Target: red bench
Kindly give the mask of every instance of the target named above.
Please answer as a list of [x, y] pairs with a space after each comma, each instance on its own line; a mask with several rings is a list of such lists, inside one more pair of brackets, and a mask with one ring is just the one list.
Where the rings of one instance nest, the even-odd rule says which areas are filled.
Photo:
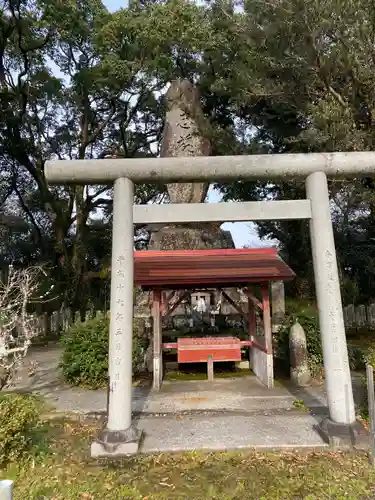
[[241, 361], [241, 346], [251, 346], [251, 341], [240, 341], [240, 339], [233, 337], [204, 337], [200, 338], [179, 338], [176, 343], [163, 343], [163, 349], [177, 349], [177, 353], [178, 363], [194, 363], [203, 362], [208, 364], [208, 379], [213, 380], [213, 364], [215, 361], [228, 362], [232, 361], [235, 362]]
[[213, 361], [241, 361], [241, 345], [239, 339], [231, 337], [225, 337], [223, 338], [179, 338], [177, 344], [178, 363], [189, 363], [206, 362], [211, 355]]

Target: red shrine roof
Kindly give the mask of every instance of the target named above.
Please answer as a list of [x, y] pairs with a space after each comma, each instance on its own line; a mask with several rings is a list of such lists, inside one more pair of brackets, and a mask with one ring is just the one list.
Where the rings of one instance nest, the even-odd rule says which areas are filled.
[[135, 251], [135, 261], [134, 278], [135, 284], [145, 289], [156, 288], [179, 289], [184, 288], [195, 288], [236, 287], [250, 283], [265, 282], [280, 280], [292, 280], [296, 275], [290, 268], [279, 256], [275, 248], [262, 248], [260, 249], [236, 249], [200, 250]]

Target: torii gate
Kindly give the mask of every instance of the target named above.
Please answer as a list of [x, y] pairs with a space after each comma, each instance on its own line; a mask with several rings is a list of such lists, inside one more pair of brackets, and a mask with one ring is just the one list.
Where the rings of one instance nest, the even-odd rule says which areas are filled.
[[[134, 265], [133, 252], [133, 224], [148, 223], [226, 222], [272, 220], [309, 219], [312, 251], [323, 353], [329, 417], [322, 422], [321, 431], [329, 442], [354, 443], [360, 434], [360, 427], [356, 420], [342, 308], [340, 288], [329, 201], [327, 177], [343, 178], [375, 175], [375, 152], [261, 155], [241, 156], [150, 158], [48, 161], [45, 169], [47, 181], [54, 184], [114, 184], [110, 314], [109, 371], [109, 400], [107, 425], [97, 440], [92, 443], [91, 452], [93, 456], [119, 456], [137, 453], [141, 434], [132, 424], [132, 342]], [[237, 203], [144, 205], [133, 206], [134, 183], [224, 181], [259, 179], [306, 179], [306, 200], [296, 200]]]

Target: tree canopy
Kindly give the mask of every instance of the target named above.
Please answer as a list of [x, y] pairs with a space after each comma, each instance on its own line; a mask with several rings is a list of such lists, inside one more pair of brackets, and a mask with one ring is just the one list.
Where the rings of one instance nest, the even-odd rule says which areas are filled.
[[[22, 266], [48, 262], [60, 289], [63, 302], [84, 310], [88, 299], [102, 300], [102, 289], [91, 276], [106, 273], [109, 263], [111, 232], [111, 191], [107, 186], [55, 187], [47, 184], [44, 174], [44, 164], [50, 158], [69, 159], [118, 157], [131, 158], [158, 155], [165, 111], [164, 94], [169, 82], [178, 77], [188, 78], [200, 87], [204, 112], [209, 121], [208, 134], [214, 155], [232, 154], [374, 150], [375, 77], [374, 66], [375, 8], [372, 2], [362, 0], [328, 1], [313, 0], [243, 1], [216, 0], [198, 4], [184, 0], [155, 1], [133, 0], [127, 8], [111, 13], [100, 0], [0, 0], [0, 217], [22, 217], [22, 227], [1, 227], [0, 264], [15, 262]], [[331, 182], [332, 210], [345, 300], [368, 300], [375, 295], [375, 200], [373, 179], [348, 183]], [[260, 237], [278, 239], [282, 253], [299, 276], [292, 293], [309, 296], [313, 295], [308, 232], [304, 222], [258, 224]], [[304, 198], [304, 186], [295, 182], [266, 183], [262, 182], [236, 183], [218, 186], [226, 199], [246, 200]], [[165, 185], [137, 186], [135, 197], [137, 203], [160, 202], [166, 199]], [[137, 244], [145, 244], [141, 227], [136, 238]]]

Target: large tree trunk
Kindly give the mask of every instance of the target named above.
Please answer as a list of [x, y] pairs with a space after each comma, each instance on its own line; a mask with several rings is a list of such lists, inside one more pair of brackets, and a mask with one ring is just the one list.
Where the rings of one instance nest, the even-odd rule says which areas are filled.
[[[206, 136], [208, 124], [204, 117], [200, 103], [200, 97], [197, 89], [188, 79], [179, 79], [172, 82], [166, 96], [167, 102], [167, 109], [161, 149], [161, 157], [209, 156], [211, 149], [210, 143]], [[194, 249], [217, 248], [230, 248], [234, 246], [230, 233], [221, 231], [220, 224], [202, 223], [198, 224], [186, 224], [175, 226], [152, 228], [149, 249]], [[166, 185], [171, 203], [201, 203], [205, 201], [209, 185], [208, 183], [175, 183]]]

